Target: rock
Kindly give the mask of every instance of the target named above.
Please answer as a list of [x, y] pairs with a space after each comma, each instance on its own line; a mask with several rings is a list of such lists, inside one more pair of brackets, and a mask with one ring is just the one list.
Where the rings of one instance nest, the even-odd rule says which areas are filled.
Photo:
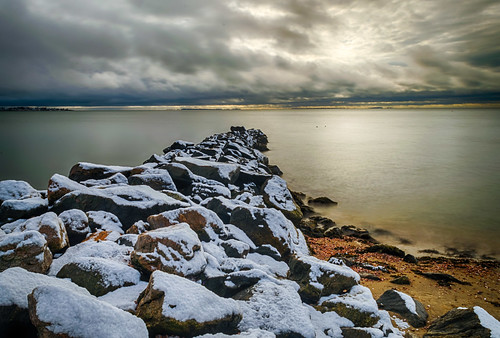
[[137, 306], [137, 300], [142, 292], [146, 289], [148, 283], [143, 281], [138, 282], [140, 283], [130, 286], [122, 287], [97, 298], [108, 303], [118, 308], [131, 313], [134, 314]]
[[463, 285], [470, 285], [470, 283], [461, 281], [451, 275], [443, 273], [423, 272], [419, 270], [411, 270], [415, 273], [424, 277], [437, 281], [439, 285], [444, 286], [449, 286], [453, 283], [455, 283]]
[[220, 196], [230, 198], [231, 194], [230, 190], [220, 183], [216, 181], [210, 180], [205, 181], [207, 182], [194, 182], [183, 192], [190, 196], [194, 201], [199, 202], [207, 198]]
[[337, 205], [338, 203], [327, 197], [319, 197], [315, 198], [309, 198], [308, 201], [309, 204], [329, 205]]
[[200, 240], [208, 242], [220, 236], [226, 236], [225, 226], [216, 213], [208, 209], [198, 206], [193, 206], [193, 207], [178, 209], [164, 212], [164, 213], [149, 216], [147, 220], [151, 229], [156, 229], [169, 226], [180, 223], [187, 223], [198, 236]]
[[361, 273], [359, 274], [361, 278], [370, 280], [379, 281], [381, 280], [381, 278], [374, 274], [370, 273]]
[[148, 337], [148, 332], [146, 326], [142, 320], [129, 313], [90, 296], [80, 294], [68, 289], [47, 285], [36, 287], [28, 297], [30, 319], [37, 329], [40, 337], [117, 337]]
[[76, 191], [86, 191], [87, 187], [64, 176], [56, 174], [50, 178], [48, 186], [47, 195], [48, 200], [50, 205], [54, 204], [58, 199], [71, 192]]
[[409, 280], [408, 276], [404, 275], [403, 276], [399, 276], [390, 281], [392, 283], [400, 285], [408, 285], [410, 284], [410, 280]]
[[61, 288], [65, 288], [81, 294], [88, 295], [88, 291], [76, 285], [69, 281], [52, 277], [37, 273], [31, 272], [19, 267], [14, 267], [6, 270], [0, 273], [0, 337], [37, 337], [37, 331], [30, 321], [28, 310], [28, 296], [36, 287], [44, 285], [52, 285]]
[[403, 258], [405, 255], [404, 251], [394, 246], [389, 245], [385, 244], [376, 244], [366, 249], [366, 252], [378, 253], [382, 253], [398, 257]]
[[193, 147], [195, 144], [191, 142], [181, 140], [177, 140], [170, 146], [164, 149], [163, 151], [165, 154], [172, 150], [181, 149], [179, 150], [184, 150], [190, 147]]
[[455, 308], [451, 310], [431, 323], [427, 332], [423, 337], [496, 337], [500, 337], [500, 322], [479, 306], [476, 306], [472, 308]]
[[303, 216], [302, 212], [299, 206], [295, 203], [293, 198], [287, 186], [286, 181], [277, 176], [273, 176], [266, 181], [262, 188], [262, 192], [265, 202], [268, 207], [275, 208], [279, 210], [289, 219], [295, 224], [299, 224], [299, 223]]
[[91, 233], [91, 229], [89, 226], [89, 221], [87, 215], [83, 211], [76, 209], [70, 209], [72, 210], [67, 210], [59, 214], [58, 218], [59, 217], [63, 223], [66, 229], [68, 236], [70, 245], [75, 245], [81, 242]]
[[349, 293], [338, 295], [333, 295], [315, 308], [322, 312], [333, 311], [342, 317], [349, 319], [356, 327], [371, 327], [378, 323], [380, 319], [378, 312], [377, 304], [374, 299], [369, 289], [361, 285], [357, 285], [352, 287]]
[[215, 212], [224, 223], [226, 224], [230, 223], [231, 214], [233, 210], [239, 206], [247, 206], [247, 204], [243, 202], [236, 200], [232, 200], [222, 197], [215, 197], [200, 203], [205, 207]]
[[409, 324], [416, 328], [422, 327], [426, 325], [428, 315], [423, 305], [418, 301], [403, 293], [393, 289], [385, 291], [377, 301], [378, 306], [385, 310], [395, 312], [399, 314], [409, 322]]
[[245, 258], [248, 254], [250, 251], [250, 245], [244, 242], [233, 239], [229, 239], [221, 243], [221, 245], [224, 249], [225, 253], [230, 257], [239, 258]]
[[418, 263], [418, 259], [414, 256], [410, 254], [406, 254], [403, 259], [403, 261], [409, 263], [413, 264], [417, 264]]
[[376, 243], [376, 242], [371, 236], [368, 230], [364, 229], [358, 228], [352, 225], [346, 225], [348, 226], [343, 226], [341, 227], [341, 231], [344, 236], [349, 236], [367, 240], [368, 241]]
[[92, 231], [102, 230], [105, 231], [115, 231], [120, 234], [124, 234], [123, 226], [117, 216], [109, 212], [103, 211], [88, 211], [86, 214], [88, 218], [88, 222], [89, 226]]
[[0, 204], [7, 200], [19, 200], [29, 198], [37, 197], [41, 197], [39, 192], [35, 189], [28, 183], [24, 181], [12, 180], [5, 180], [0, 182]]
[[121, 287], [133, 285], [138, 283], [140, 279], [140, 273], [136, 270], [126, 265], [101, 258], [91, 257], [80, 257], [63, 266], [57, 274], [58, 278], [68, 278], [76, 284], [87, 289], [92, 294], [96, 296], [100, 296], [117, 289]]
[[10, 221], [20, 219], [25, 219], [40, 215], [48, 211], [48, 200], [40, 197], [32, 197], [28, 198], [19, 200], [6, 200], [1, 203], [0, 210], [0, 221]]
[[169, 173], [175, 185], [179, 191], [182, 191], [186, 188], [190, 186], [195, 180], [194, 175], [184, 164], [178, 163], [166, 163], [158, 167], [158, 168], [167, 170]]
[[208, 289], [220, 296], [227, 298], [235, 296], [238, 293], [254, 285], [261, 280], [269, 280], [269, 276], [261, 270], [255, 269], [247, 270], [232, 272], [226, 275], [208, 278], [203, 281], [203, 285]]
[[315, 331], [307, 307], [302, 302], [294, 287], [291, 283], [276, 283], [268, 281], [261, 281], [248, 289], [236, 295], [235, 298], [244, 301], [242, 305], [243, 309], [243, 318], [239, 326], [242, 331], [255, 328], [264, 329], [273, 333], [280, 337], [315, 337]]
[[174, 162], [180, 163], [184, 165], [193, 173], [200, 176], [210, 179], [218, 181], [226, 185], [229, 184], [234, 184], [238, 178], [240, 171], [240, 166], [233, 164], [224, 163], [216, 162], [209, 161], [186, 157], [176, 157]]
[[283, 173], [277, 165], [269, 165], [268, 167], [271, 172], [273, 175], [282, 176], [283, 174]]
[[333, 294], [344, 293], [348, 291], [359, 282], [360, 278], [358, 274], [346, 266], [339, 262], [339, 265], [320, 260], [312, 256], [300, 255], [293, 255], [289, 263], [290, 270], [288, 278], [297, 282], [300, 286], [299, 293], [303, 301], [310, 304], [317, 303], [321, 297]]
[[151, 230], [149, 224], [143, 221], [136, 221], [126, 232], [126, 234], [137, 234], [137, 235], [145, 232]]
[[48, 247], [45, 237], [37, 231], [29, 230], [30, 231], [19, 232], [15, 232], [8, 234], [0, 235], [0, 271], [3, 271], [9, 268], [16, 267], [20, 267], [33, 272], [46, 273], [52, 262], [52, 254]]
[[83, 181], [79, 182], [87, 187], [106, 186], [117, 184], [128, 184], [128, 180], [127, 177], [120, 173], [116, 173], [108, 178], [98, 179], [90, 179]]
[[276, 248], [284, 259], [288, 259], [291, 253], [296, 251], [306, 253], [308, 253], [308, 248], [302, 233], [295, 228], [292, 222], [285, 218], [280, 211], [273, 209], [266, 209], [250, 207], [246, 207], [238, 206], [231, 212], [230, 223], [240, 228], [257, 246], [268, 244]]
[[157, 229], [139, 235], [137, 242], [131, 255], [132, 263], [141, 270], [148, 273], [159, 270], [184, 276], [194, 276], [200, 274], [207, 264], [201, 243], [196, 234], [187, 223], [181, 223], [169, 227]]
[[123, 226], [123, 230], [127, 230], [134, 223], [139, 220], [145, 220], [150, 215], [182, 207], [188, 207], [189, 204], [178, 201], [160, 192], [154, 190], [148, 186], [113, 186], [108, 188], [98, 189], [94, 189], [86, 188], [86, 190], [72, 192], [65, 195], [54, 204], [53, 211], [60, 212], [70, 209], [79, 209], [83, 211], [106, 211], [116, 215], [119, 219]]
[[69, 178], [74, 181], [80, 182], [92, 179], [96, 180], [108, 178], [118, 173], [120, 173], [127, 177], [129, 176], [133, 168], [129, 167], [117, 166], [112, 166], [96, 164], [84, 162], [79, 162], [72, 167], [70, 171]]
[[298, 226], [303, 232], [309, 236], [314, 237], [329, 237], [342, 238], [342, 233], [339, 228], [335, 227], [336, 223], [332, 220], [328, 218], [320, 216], [312, 216], [308, 218], [302, 219]]
[[128, 183], [131, 185], [145, 185], [149, 186], [155, 190], [161, 191], [162, 190], [171, 190], [176, 191], [177, 189], [174, 183], [172, 178], [167, 170], [163, 169], [147, 169], [139, 174], [133, 175], [128, 178]]
[[238, 333], [237, 325], [241, 319], [241, 311], [236, 301], [229, 299], [221, 298], [201, 285], [178, 276], [159, 271], [155, 271], [151, 276], [148, 286], [138, 299], [137, 315], [145, 321], [151, 335], [167, 335], [194, 336], [206, 333]]
[[124, 234], [126, 235], [121, 235], [116, 241], [117, 244], [122, 245], [128, 246], [133, 248], [137, 242], [138, 236], [137, 234]]

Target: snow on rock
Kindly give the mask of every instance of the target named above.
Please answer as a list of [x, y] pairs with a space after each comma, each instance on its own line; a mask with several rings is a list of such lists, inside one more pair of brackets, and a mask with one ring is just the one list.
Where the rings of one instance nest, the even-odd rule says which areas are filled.
[[75, 191], [79, 191], [86, 190], [87, 187], [75, 181], [74, 181], [69, 178], [59, 174], [55, 174], [50, 178], [48, 186], [47, 195], [48, 200], [51, 205], [59, 199], [68, 193]]
[[127, 312], [117, 308], [92, 296], [83, 295], [64, 288], [46, 285], [35, 288], [28, 297], [30, 318], [33, 323], [38, 330], [40, 336], [62, 336], [95, 338], [102, 337], [130, 338], [148, 337], [148, 332], [146, 326], [142, 320]]
[[148, 272], [152, 272], [156, 270], [173, 273], [182, 276], [192, 276], [201, 273], [207, 264], [201, 243], [198, 237], [188, 224], [184, 223], [180, 223], [175, 225], [150, 231], [139, 235], [137, 242], [131, 255], [131, 258], [134, 265], [143, 271]]
[[142, 220], [146, 220], [150, 215], [177, 208], [191, 206], [187, 203], [179, 201], [160, 192], [154, 190], [148, 186], [140, 185], [138, 186], [111, 186], [100, 189], [94, 188], [87, 188], [83, 190], [68, 193], [55, 202], [53, 210], [59, 212], [70, 209], [79, 209], [85, 211], [107, 211], [117, 216], [123, 225], [123, 229], [126, 230], [137, 221]]
[[0, 272], [12, 267], [20, 267], [33, 272], [45, 273], [51, 264], [52, 262], [52, 254], [48, 247], [47, 241], [44, 236], [37, 231], [30, 230], [22, 232], [15, 232], [8, 234], [0, 235]]
[[108, 178], [98, 179], [87, 179], [89, 180], [81, 181], [80, 183], [88, 187], [102, 186], [106, 186], [116, 184], [128, 184], [128, 180], [127, 177], [120, 173], [116, 173]]
[[283, 214], [295, 224], [299, 223], [303, 216], [302, 212], [300, 208], [294, 201], [293, 197], [288, 189], [286, 181], [279, 177], [275, 175], [268, 179], [265, 183], [262, 189], [263, 193], [263, 197], [265, 202], [269, 207], [278, 209], [283, 212]]
[[499, 321], [482, 308], [478, 306], [474, 306], [473, 308], [474, 312], [477, 316], [479, 319], [481, 325], [487, 329], [489, 329], [491, 337], [496, 337], [496, 338], [500, 337], [500, 321]]
[[12, 180], [5, 180], [0, 182], [0, 204], [6, 200], [16, 200], [29, 198], [36, 197], [41, 197], [39, 192], [35, 189], [28, 183], [24, 181]]
[[310, 304], [318, 302], [321, 297], [337, 293], [342, 293], [348, 291], [359, 282], [360, 278], [358, 274], [348, 267], [342, 264], [335, 264], [320, 260], [312, 256], [301, 254], [297, 254], [292, 257], [289, 263], [290, 269], [289, 278], [299, 283], [300, 287], [299, 293], [305, 302]]
[[89, 227], [90, 227], [92, 231], [100, 230], [109, 231], [115, 231], [120, 234], [124, 234], [123, 227], [122, 223], [120, 221], [117, 216], [109, 212], [103, 211], [88, 211], [86, 214], [88, 218], [89, 223]]
[[57, 274], [58, 278], [69, 278], [76, 284], [85, 288], [92, 294], [96, 296], [101, 296], [109, 292], [117, 289], [121, 287], [133, 285], [139, 283], [140, 279], [140, 273], [136, 270], [124, 264], [98, 257], [78, 257], [69, 263], [63, 266]]
[[217, 215], [212, 211], [200, 206], [193, 206], [193, 207], [178, 209], [164, 212], [160, 214], [149, 216], [147, 220], [152, 230], [180, 223], [187, 223], [197, 234], [202, 241], [208, 241], [217, 239], [221, 236], [227, 236], [225, 226]]
[[176, 191], [177, 189], [174, 183], [172, 178], [169, 173], [167, 169], [163, 169], [142, 167], [134, 169], [142, 172], [134, 174], [128, 178], [128, 183], [132, 185], [147, 185], [156, 190], [171, 190]]
[[246, 291], [244, 291], [235, 297], [241, 299], [241, 304], [243, 311], [243, 318], [238, 328], [243, 331], [257, 328], [272, 332], [279, 336], [290, 336], [315, 337], [315, 331], [308, 308], [303, 304], [293, 285], [286, 283], [279, 284], [268, 281], [261, 281]]
[[63, 223], [54, 212], [48, 212], [40, 216], [34, 217], [22, 222], [12, 223], [16, 226], [5, 225], [1, 228], [7, 233], [12, 232], [21, 232], [29, 230], [34, 230], [39, 232], [46, 237], [48, 248], [54, 253], [60, 251], [69, 245], [68, 235], [67, 234], [66, 229]]
[[212, 179], [220, 182], [224, 184], [233, 184], [237, 179], [239, 175], [240, 169], [239, 165], [225, 163], [208, 161], [194, 158], [186, 157], [176, 157], [174, 161], [184, 165], [193, 173], [196, 175], [202, 176], [208, 179]]
[[6, 200], [1, 203], [0, 210], [0, 221], [10, 221], [20, 219], [25, 219], [43, 214], [43, 213], [48, 211], [48, 200], [40, 197], [29, 197], [31, 198], [19, 199], [21, 200], [16, 199]]
[[215, 334], [207, 334], [198, 336], [195, 338], [227, 338], [231, 337], [250, 338], [275, 338], [276, 336], [274, 333], [267, 331], [259, 329], [249, 329], [248, 331], [242, 332], [236, 335], [231, 335], [219, 333]]
[[53, 261], [49, 271], [49, 275], [57, 275], [61, 268], [65, 265], [76, 260], [80, 257], [98, 257], [124, 264], [130, 264], [130, 254], [133, 249], [127, 246], [118, 245], [117, 243], [109, 241], [86, 241], [74, 246], [68, 248], [63, 255]]
[[105, 179], [110, 177], [118, 173], [120, 173], [127, 177], [129, 176], [131, 171], [134, 168], [122, 166], [113, 166], [97, 164], [90, 163], [84, 162], [79, 162], [72, 167], [70, 171], [69, 177], [70, 179], [78, 182], [85, 181], [91, 179], [97, 180], [101, 179]]
[[131, 312], [135, 312], [137, 305], [137, 300], [142, 292], [145, 290], [148, 284], [147, 282], [139, 281], [136, 285], [121, 287], [115, 290], [104, 295], [99, 297], [99, 299], [108, 303], [120, 309]]
[[247, 255], [247, 259], [252, 261], [257, 264], [260, 265], [260, 269], [264, 271], [271, 276], [282, 277], [286, 277], [289, 271], [289, 267], [285, 262], [277, 261], [271, 257], [267, 255], [262, 255], [258, 253], [251, 253]]
[[87, 216], [83, 211], [76, 209], [71, 209], [62, 212], [58, 216], [62, 221], [66, 229], [68, 236], [70, 245], [75, 245], [83, 241], [86, 237], [91, 231], [89, 224], [89, 220]]
[[303, 234], [297, 229], [296, 229], [291, 221], [285, 218], [283, 214], [278, 210], [238, 206], [231, 212], [230, 223], [243, 230], [248, 237], [258, 246], [269, 244], [276, 248], [285, 259], [293, 252], [308, 254], [308, 249]]
[[479, 306], [471, 308], [458, 307], [451, 310], [431, 323], [425, 336], [426, 337], [489, 337], [500, 338], [500, 322]]
[[426, 325], [428, 316], [424, 306], [418, 301], [414, 299], [410, 296], [396, 290], [386, 290], [377, 301], [379, 308], [389, 311], [395, 312], [399, 314], [404, 318], [414, 327], [422, 327]]
[[150, 278], [149, 285], [139, 299], [136, 314], [144, 320], [151, 334], [190, 336], [201, 334], [221, 332], [226, 333], [236, 333], [238, 324], [241, 318], [241, 311], [237, 301], [220, 297], [198, 284], [182, 277], [160, 271], [154, 271]]

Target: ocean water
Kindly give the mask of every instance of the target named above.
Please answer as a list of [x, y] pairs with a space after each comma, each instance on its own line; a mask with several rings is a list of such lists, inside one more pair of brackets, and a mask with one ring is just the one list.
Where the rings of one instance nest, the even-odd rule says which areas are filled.
[[55, 173], [67, 175], [72, 165], [79, 161], [123, 165], [139, 165], [153, 153], [162, 154], [162, 149], [179, 139], [196, 142], [211, 134], [228, 131], [232, 124], [261, 129], [268, 135], [270, 151], [265, 154], [283, 170], [290, 188], [314, 196], [328, 196], [339, 202], [338, 206], [320, 210], [340, 224], [354, 224], [376, 232], [381, 240], [394, 244], [414, 253], [419, 249], [444, 249], [475, 250], [479, 254], [500, 257], [500, 110], [447, 109], [325, 110], [196, 111], [159, 111], [95, 110], [64, 112], [0, 112], [0, 179], [22, 179], [41, 189], [45, 189], [50, 176]]

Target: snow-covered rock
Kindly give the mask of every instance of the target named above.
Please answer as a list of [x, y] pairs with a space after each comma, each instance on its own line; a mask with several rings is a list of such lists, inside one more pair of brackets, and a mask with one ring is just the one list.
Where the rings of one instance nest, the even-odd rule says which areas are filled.
[[101, 296], [111, 291], [113, 291], [121, 287], [134, 285], [140, 282], [140, 273], [131, 267], [124, 264], [98, 257], [77, 257], [69, 263], [63, 266], [57, 274], [58, 278], [68, 278], [76, 284], [85, 288], [92, 294], [96, 296]]
[[52, 263], [52, 254], [48, 247], [47, 241], [44, 236], [37, 231], [29, 230], [30, 231], [19, 232], [15, 232], [8, 234], [0, 235], [0, 272], [12, 267], [21, 267], [29, 271], [45, 273]]
[[428, 315], [424, 306], [419, 301], [414, 299], [410, 296], [402, 292], [393, 289], [384, 292], [384, 294], [376, 301], [380, 308], [389, 311], [396, 312], [404, 318], [415, 328], [426, 326]]
[[111, 186], [103, 189], [89, 188], [68, 193], [55, 202], [53, 210], [60, 212], [70, 209], [79, 209], [85, 211], [107, 211], [117, 216], [123, 225], [124, 230], [128, 229], [134, 223], [139, 220], [146, 220], [150, 215], [177, 208], [190, 206], [189, 204], [179, 201], [160, 192], [154, 190], [148, 186], [140, 185], [138, 186]]
[[267, 180], [263, 186], [262, 190], [265, 203], [271, 208], [275, 208], [283, 212], [283, 214], [295, 224], [297, 225], [303, 217], [300, 207], [295, 203], [291, 193], [288, 189], [286, 181], [278, 176], [273, 176], [268, 180]]
[[218, 181], [224, 184], [231, 184], [235, 182], [239, 176], [240, 168], [238, 165], [225, 163], [208, 161], [194, 158], [186, 157], [176, 157], [174, 161], [185, 165], [193, 174], [201, 176], [210, 179]]
[[220, 297], [198, 284], [182, 277], [156, 270], [151, 276], [148, 287], [138, 300], [137, 315], [145, 321], [151, 334], [190, 336], [214, 332], [236, 333], [238, 324], [241, 318], [241, 311], [237, 301]]
[[130, 312], [135, 313], [137, 305], [137, 300], [142, 292], [145, 290], [149, 283], [143, 281], [139, 281], [136, 285], [122, 287], [115, 290], [104, 295], [99, 297], [99, 299], [108, 303], [120, 309]]
[[6, 233], [17, 232], [21, 232], [30, 230], [34, 230], [39, 232], [46, 237], [48, 248], [54, 253], [60, 251], [69, 245], [69, 241], [65, 226], [59, 217], [53, 212], [48, 212], [43, 215], [31, 218], [23, 222], [18, 222], [7, 224], [2, 227]]
[[90, 179], [83, 181], [79, 182], [82, 184], [88, 187], [101, 186], [106, 186], [116, 184], [128, 184], [128, 180], [127, 177], [120, 173], [116, 173], [108, 178], [98, 179]]
[[15, 199], [16, 200], [29, 198], [36, 197], [40, 197], [40, 193], [35, 189], [28, 183], [24, 181], [14, 180], [5, 180], [0, 182], [0, 204], [6, 200], [11, 200]]
[[174, 183], [172, 178], [169, 173], [166, 169], [148, 168], [138, 173], [133, 175], [128, 178], [128, 183], [131, 185], [147, 185], [156, 190], [171, 190], [176, 191], [177, 189]]
[[10, 221], [20, 219], [25, 219], [43, 214], [43, 213], [48, 211], [48, 200], [40, 197], [31, 197], [27, 198], [18, 200], [16, 199], [6, 200], [1, 203], [0, 210], [0, 221]]
[[72, 167], [70, 171], [69, 177], [70, 179], [78, 182], [85, 181], [91, 179], [97, 180], [102, 179], [108, 178], [118, 173], [120, 173], [127, 177], [129, 176], [133, 168], [129, 167], [121, 166], [113, 166], [97, 164], [90, 163], [84, 162], [79, 162]]
[[62, 221], [66, 229], [68, 236], [70, 245], [75, 245], [79, 243], [85, 239], [87, 235], [91, 232], [89, 225], [89, 220], [87, 216], [83, 211], [76, 209], [70, 209], [63, 212], [59, 214], [59, 217]]
[[147, 272], [152, 272], [156, 270], [177, 274], [181, 276], [192, 276], [200, 274], [207, 264], [201, 243], [198, 237], [188, 224], [184, 223], [180, 223], [175, 225], [150, 231], [139, 235], [137, 242], [131, 255], [132, 263], [141, 270]]
[[100, 210], [98, 211], [88, 211], [86, 214], [88, 218], [89, 227], [93, 231], [99, 230], [110, 231], [114, 231], [120, 234], [124, 234], [123, 226], [117, 216], [109, 212]]
[[337, 293], [343, 293], [350, 290], [353, 286], [357, 285], [360, 279], [359, 275], [351, 269], [340, 262], [335, 264], [320, 260], [312, 256], [297, 254], [292, 257], [289, 263], [290, 269], [289, 278], [300, 284], [299, 294], [306, 303], [317, 303], [321, 297]]
[[75, 191], [79, 191], [86, 190], [87, 187], [62, 175], [58, 174], [54, 174], [49, 181], [47, 192], [47, 196], [48, 200], [51, 205], [56, 201], [68, 193]]
[[130, 338], [148, 337], [148, 332], [146, 326], [142, 320], [127, 312], [119, 309], [94, 297], [81, 294], [68, 289], [50, 285], [36, 287], [28, 297], [30, 319], [37, 329], [40, 336], [50, 336], [85, 337], [91, 338], [103, 337]]

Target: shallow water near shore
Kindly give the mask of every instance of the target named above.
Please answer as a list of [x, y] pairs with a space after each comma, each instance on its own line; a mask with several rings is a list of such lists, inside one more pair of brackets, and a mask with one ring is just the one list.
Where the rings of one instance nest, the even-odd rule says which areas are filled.
[[500, 110], [443, 109], [437, 110], [281, 110], [259, 111], [154, 111], [94, 110], [63, 112], [0, 112], [0, 179], [22, 179], [41, 189], [45, 189], [49, 178], [55, 173], [67, 175], [72, 165], [79, 161], [121, 165], [137, 165], [178, 139], [197, 142], [212, 134], [228, 131], [232, 124], [261, 129], [268, 135], [270, 151], [266, 153], [272, 163], [279, 165], [290, 188], [314, 196], [328, 196], [339, 202], [338, 206], [321, 210], [341, 225], [353, 224], [373, 230], [382, 229], [376, 237], [415, 253], [420, 248], [443, 250], [448, 247], [499, 257], [500, 219]]

